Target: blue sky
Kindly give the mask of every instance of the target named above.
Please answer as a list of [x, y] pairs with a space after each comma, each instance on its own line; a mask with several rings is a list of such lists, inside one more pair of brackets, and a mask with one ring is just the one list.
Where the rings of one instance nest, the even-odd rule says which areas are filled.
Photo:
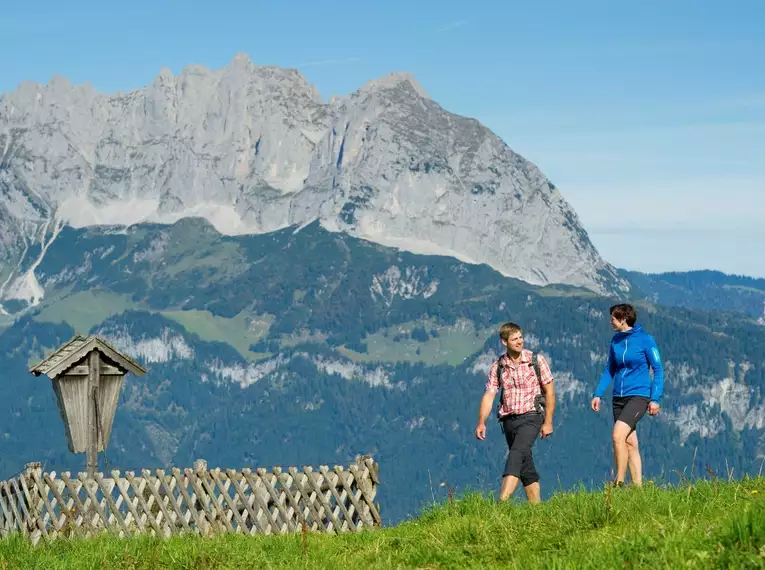
[[509, 146], [539, 166], [575, 208], [599, 251], [616, 266], [652, 271], [708, 268], [765, 277], [765, 186], [765, 2], [760, 0], [717, 2], [696, 0], [588, 1], [393, 0], [358, 2], [324, 0], [194, 2], [136, 0], [119, 4], [86, 0], [68, 3], [40, 0], [4, 6], [0, 20], [1, 91], [13, 90], [22, 79], [45, 83], [56, 73], [108, 92], [133, 90], [151, 82], [163, 65], [178, 73], [188, 64], [223, 67], [239, 52], [246, 52], [256, 64], [299, 67], [325, 98], [354, 91], [365, 82], [394, 71], [411, 71], [434, 100], [450, 111], [477, 118], [505, 140]]

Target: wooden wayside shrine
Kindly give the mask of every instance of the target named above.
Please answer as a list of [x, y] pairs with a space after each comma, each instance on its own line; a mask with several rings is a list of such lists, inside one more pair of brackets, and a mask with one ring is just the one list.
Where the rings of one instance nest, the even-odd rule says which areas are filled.
[[312, 466], [265, 469], [208, 469], [205, 460], [198, 460], [192, 468], [143, 470], [139, 473], [114, 470], [107, 474], [98, 472], [98, 453], [107, 448], [121, 389], [127, 372], [141, 377], [146, 371], [138, 363], [96, 336], [75, 336], [29, 371], [36, 376], [47, 375], [51, 380], [65, 428], [70, 452], [87, 454], [86, 471], [74, 477], [69, 473], [44, 472], [39, 462], [28, 464], [24, 472], [0, 483], [0, 538], [21, 532], [33, 542], [64, 537], [94, 536], [106, 532], [122, 537], [143, 534], [166, 537], [176, 534], [189, 533], [209, 536], [223, 533], [262, 534], [314, 531], [340, 533], [379, 528], [382, 524], [378, 505], [374, 502], [379, 482], [377, 463], [369, 456], [359, 456], [349, 468], [321, 466], [315, 471]]
[[77, 453], [87, 452], [87, 473], [92, 478], [97, 468], [98, 452], [106, 450], [125, 374], [129, 372], [137, 376], [145, 375], [145, 369], [128, 356], [120, 352], [99, 337], [91, 335], [87, 338], [77, 335], [29, 371], [34, 375], [47, 375], [51, 380], [57, 399], [58, 406], [65, 426], [70, 451]]

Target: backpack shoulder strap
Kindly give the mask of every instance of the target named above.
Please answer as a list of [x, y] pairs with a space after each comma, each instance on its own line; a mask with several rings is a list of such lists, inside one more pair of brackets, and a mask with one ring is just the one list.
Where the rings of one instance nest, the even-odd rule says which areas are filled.
[[532, 353], [532, 364], [537, 378], [540, 385], [541, 387], [541, 380], [542, 382], [541, 375], [538, 360], [538, 356], [536, 352]]
[[539, 413], [543, 413], [546, 405], [546, 399], [545, 392], [544, 388], [542, 384], [542, 380], [538, 361], [538, 357], [535, 351], [532, 355], [532, 363], [539, 385], [540, 389], [540, 393], [535, 398], [535, 406]]
[[497, 374], [498, 386], [499, 400], [496, 411], [496, 415], [499, 420], [500, 417], [500, 412], [503, 405], [504, 391], [504, 386], [502, 378], [503, 371], [502, 356], [501, 354], [497, 361]]

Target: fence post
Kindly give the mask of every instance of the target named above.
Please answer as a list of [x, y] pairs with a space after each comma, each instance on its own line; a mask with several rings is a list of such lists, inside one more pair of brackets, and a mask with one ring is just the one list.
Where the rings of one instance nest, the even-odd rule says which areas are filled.
[[199, 483], [198, 487], [200, 491], [197, 494], [197, 505], [193, 507], [202, 512], [202, 526], [201, 530], [203, 536], [213, 532], [213, 527], [207, 521], [215, 518], [215, 510], [211, 511], [210, 504], [211, 497], [208, 496], [200, 480], [206, 477], [208, 467], [206, 460], [199, 458], [193, 462], [193, 471]]
[[[44, 511], [44, 504], [41, 498], [44, 489], [39, 489], [36, 481], [41, 479], [42, 473], [41, 462], [31, 462], [26, 464], [23, 474], [24, 484], [29, 493], [29, 503], [28, 505], [30, 518], [27, 522], [27, 526], [33, 543], [36, 544], [42, 534], [41, 528], [44, 523], [43, 517]], [[24, 500], [23, 495], [20, 500]], [[37, 474], [37, 478], [33, 477]]]

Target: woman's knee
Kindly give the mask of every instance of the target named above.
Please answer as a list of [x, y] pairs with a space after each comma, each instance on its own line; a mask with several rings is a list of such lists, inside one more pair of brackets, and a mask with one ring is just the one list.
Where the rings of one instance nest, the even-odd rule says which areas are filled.
[[613, 429], [612, 434], [612, 438], [613, 442], [617, 444], [622, 444], [626, 442], [629, 438], [632, 432], [630, 428], [625, 422], [617, 421]]

